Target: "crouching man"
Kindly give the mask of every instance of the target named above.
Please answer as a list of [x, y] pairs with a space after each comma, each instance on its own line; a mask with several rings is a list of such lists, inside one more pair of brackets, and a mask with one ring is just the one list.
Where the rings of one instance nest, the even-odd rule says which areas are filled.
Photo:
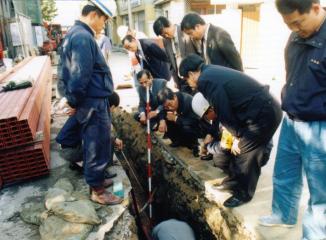
[[164, 107], [165, 113], [165, 118], [160, 121], [159, 127], [159, 131], [166, 133], [167, 137], [173, 142], [169, 145], [172, 147], [185, 146], [192, 150], [194, 157], [199, 157], [199, 153], [198, 138], [202, 136], [199, 126], [199, 119], [192, 110], [191, 104], [192, 102], [192, 96], [186, 93], [180, 92], [173, 93], [170, 88], [166, 88], [159, 91], [158, 98]]
[[209, 160], [213, 160], [214, 166], [219, 168], [227, 174], [231, 176], [232, 172], [231, 165], [232, 167], [233, 157], [232, 152], [236, 151], [232, 147], [234, 137], [218, 122], [217, 116], [213, 108], [209, 104], [202, 94], [199, 92], [194, 95], [192, 102], [192, 109], [197, 115], [200, 119], [200, 125], [205, 135], [204, 144], [203, 148], [201, 152], [205, 152], [205, 155], [201, 156], [201, 160], [207, 161]]
[[233, 170], [233, 176], [228, 181], [224, 181], [225, 188], [232, 189], [233, 195], [223, 203], [225, 207], [236, 207], [251, 200], [254, 194], [261, 171], [261, 167], [265, 165], [269, 158], [271, 149], [270, 142], [282, 118], [282, 112], [279, 104], [269, 93], [267, 87], [263, 86], [253, 79], [241, 72], [220, 66], [214, 65], [206, 65], [200, 56], [191, 54], [182, 61], [180, 67], [180, 73], [187, 81], [190, 86], [200, 91], [213, 108], [218, 120], [235, 138], [232, 148], [232, 152], [235, 156]]
[[[146, 125], [148, 117], [150, 120], [150, 124], [152, 128], [158, 127], [159, 120], [163, 118], [162, 112], [163, 110], [163, 106], [159, 104], [158, 97], [158, 92], [166, 87], [167, 80], [161, 79], [153, 79], [152, 74], [147, 70], [141, 70], [137, 75], [137, 80], [139, 83], [138, 91], [139, 101], [138, 111], [135, 115], [134, 118], [142, 124]], [[149, 88], [150, 104], [150, 112], [146, 115], [146, 90], [147, 86]]]

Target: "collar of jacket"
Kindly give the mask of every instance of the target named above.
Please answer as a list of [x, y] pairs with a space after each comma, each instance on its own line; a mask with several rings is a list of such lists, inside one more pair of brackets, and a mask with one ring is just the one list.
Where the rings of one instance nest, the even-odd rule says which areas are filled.
[[325, 20], [317, 32], [313, 34], [313, 36], [307, 39], [304, 39], [300, 37], [297, 33], [293, 33], [291, 40], [291, 42], [295, 42], [296, 43], [309, 45], [316, 48], [324, 48], [326, 37], [326, 22]]
[[207, 68], [208, 64], [203, 63], [201, 67], [200, 68], [201, 73]]
[[178, 101], [178, 109], [175, 111], [179, 114], [182, 114], [184, 110], [183, 107], [184, 109], [184, 101], [183, 96], [181, 92], [177, 92], [174, 94], [176, 94]]
[[148, 63], [142, 47], [141, 41], [137, 39], [136, 38], [138, 49], [138, 51], [136, 53], [138, 52], [139, 59], [140, 58], [147, 63]]
[[207, 42], [208, 37], [209, 29], [211, 25], [209, 22], [208, 24], [206, 24], [205, 34], [204, 35], [204, 39], [203, 40]]
[[76, 20], [75, 23], [75, 25], [78, 25], [82, 27], [86, 30], [93, 36], [95, 37], [95, 34], [91, 27], [85, 23], [79, 20]]
[[201, 72], [197, 82], [197, 90], [203, 93], [202, 91], [206, 91], [205, 90], [207, 86], [207, 82], [204, 84], [201, 80], [200, 82], [201, 76], [205, 70], [206, 70], [209, 65], [207, 64], [202, 64], [202, 67], [201, 65], [200, 70]]

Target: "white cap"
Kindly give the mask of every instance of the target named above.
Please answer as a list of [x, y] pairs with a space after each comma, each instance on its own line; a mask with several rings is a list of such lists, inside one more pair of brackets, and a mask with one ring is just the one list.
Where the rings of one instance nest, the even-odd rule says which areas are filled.
[[129, 29], [128, 26], [122, 25], [117, 28], [117, 33], [121, 40], [126, 36]]
[[116, 2], [113, 0], [88, 0], [90, 1], [88, 2], [97, 7], [105, 14], [109, 17], [111, 18], [115, 16], [116, 14], [117, 9]]
[[202, 93], [199, 92], [195, 94], [192, 100], [192, 108], [195, 113], [201, 118], [203, 117], [203, 116], [210, 106], [208, 102], [204, 97], [202, 94]]

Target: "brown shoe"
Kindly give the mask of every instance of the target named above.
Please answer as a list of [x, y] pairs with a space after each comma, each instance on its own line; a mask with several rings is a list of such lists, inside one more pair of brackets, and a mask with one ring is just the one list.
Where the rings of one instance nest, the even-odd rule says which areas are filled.
[[106, 188], [91, 188], [91, 197], [90, 197], [92, 201], [105, 205], [114, 205], [119, 204], [124, 200], [120, 198], [109, 192], [104, 189]]
[[111, 179], [105, 179], [102, 185], [103, 185], [104, 188], [107, 188], [113, 185], [113, 180]]

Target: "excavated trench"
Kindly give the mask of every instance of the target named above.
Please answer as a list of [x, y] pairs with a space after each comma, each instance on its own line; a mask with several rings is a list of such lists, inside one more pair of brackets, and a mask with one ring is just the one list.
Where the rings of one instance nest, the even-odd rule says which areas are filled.
[[[152, 136], [153, 188], [155, 193], [153, 203], [153, 224], [154, 224], [166, 219], [174, 218], [185, 221], [193, 228], [197, 239], [209, 240], [212, 239], [255, 239], [251, 231], [248, 231], [239, 217], [230, 210], [223, 207], [222, 202], [219, 197], [221, 193], [215, 193], [212, 189], [215, 183], [224, 176], [215, 168], [210, 165], [192, 157], [191, 152], [187, 149], [172, 149], [167, 145], [166, 140], [154, 134]], [[147, 168], [146, 129], [142, 128], [139, 123], [134, 120], [132, 114], [120, 109], [113, 111], [112, 122], [119, 138], [123, 139], [125, 147], [124, 153], [126, 157], [118, 154], [123, 166], [128, 173], [134, 189], [135, 189], [138, 204], [141, 208], [146, 202], [148, 197], [147, 190]], [[141, 220], [145, 225], [149, 224], [147, 215], [143, 212], [141, 215]]]

